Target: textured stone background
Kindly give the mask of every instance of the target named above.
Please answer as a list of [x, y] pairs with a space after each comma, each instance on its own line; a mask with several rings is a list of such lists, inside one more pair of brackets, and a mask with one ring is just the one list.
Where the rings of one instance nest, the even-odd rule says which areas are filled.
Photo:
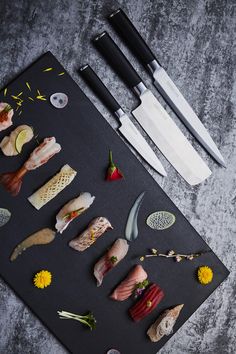
[[[103, 17], [120, 6], [126, 11], [158, 57], [160, 61], [199, 115], [220, 148], [228, 164], [227, 170], [219, 167], [188, 133], [172, 112], [170, 114], [189, 138], [213, 171], [212, 178], [194, 189], [186, 185], [162, 156], [161, 159], [168, 173], [168, 178], [163, 179], [152, 171], [149, 171], [229, 269], [232, 274], [199, 309], [160, 352], [164, 354], [173, 353], [178, 354], [191, 353], [220, 354], [236, 352], [235, 261], [235, 240], [236, 224], [235, 220], [236, 190], [236, 125], [235, 114], [236, 92], [235, 63], [236, 4], [235, 0], [125, 0], [121, 1], [57, 0], [50, 1], [22, 0], [14, 1], [0, 0], [0, 41], [1, 45], [0, 68], [0, 86], [2, 87], [19, 72], [45, 51], [51, 50], [85, 91], [108, 121], [116, 128], [115, 120], [92, 94], [75, 72], [80, 65], [89, 62], [128, 111], [137, 104], [136, 99], [106, 65], [90, 43], [90, 38], [105, 29], [112, 32]], [[58, 343], [13, 293], [4, 282], [0, 280], [0, 354], [62, 354], [66, 351]], [[150, 88], [152, 86], [150, 78], [122, 44], [116, 39]]]

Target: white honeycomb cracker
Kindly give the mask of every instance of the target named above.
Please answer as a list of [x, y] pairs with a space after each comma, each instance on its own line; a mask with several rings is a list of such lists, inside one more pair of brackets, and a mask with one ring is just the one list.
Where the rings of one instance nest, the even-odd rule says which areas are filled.
[[77, 173], [76, 171], [72, 169], [69, 165], [64, 165], [59, 172], [44, 185], [40, 188], [28, 198], [29, 202], [38, 210], [41, 208], [51, 200], [57, 196], [62, 190], [72, 182], [75, 177]]

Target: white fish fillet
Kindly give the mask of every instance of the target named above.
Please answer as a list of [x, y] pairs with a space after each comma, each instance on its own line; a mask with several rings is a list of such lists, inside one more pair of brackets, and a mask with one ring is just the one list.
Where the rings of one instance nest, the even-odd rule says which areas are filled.
[[58, 173], [53, 177], [45, 184], [34, 193], [28, 198], [29, 202], [38, 210], [54, 198], [67, 186], [72, 182], [75, 177], [77, 173], [74, 169], [73, 169], [67, 164], [61, 168], [61, 169], [59, 173]]
[[28, 143], [33, 137], [33, 132], [32, 128], [27, 125], [20, 125], [14, 130], [13, 130], [9, 136], [5, 136], [2, 141], [1, 140], [0, 146], [4, 155], [9, 156], [14, 156], [19, 154], [19, 153], [16, 149], [16, 139], [19, 133], [23, 130], [27, 131], [26, 138], [24, 142], [24, 144]]
[[[57, 231], [61, 233], [67, 228], [69, 224], [74, 218], [78, 216], [90, 207], [90, 206], [93, 202], [95, 198], [96, 197], [92, 196], [89, 192], [83, 192], [85, 193], [81, 193], [78, 197], [73, 199], [63, 206], [63, 207], [57, 215], [56, 218], [56, 222], [57, 220], [55, 227]], [[76, 212], [74, 216], [70, 215], [70, 214], [74, 212]]]
[[129, 246], [126, 240], [124, 239], [118, 238], [114, 243], [108, 252], [95, 264], [94, 269], [94, 275], [97, 280], [97, 286], [101, 286], [104, 276], [122, 260], [126, 255], [128, 251], [129, 247]]

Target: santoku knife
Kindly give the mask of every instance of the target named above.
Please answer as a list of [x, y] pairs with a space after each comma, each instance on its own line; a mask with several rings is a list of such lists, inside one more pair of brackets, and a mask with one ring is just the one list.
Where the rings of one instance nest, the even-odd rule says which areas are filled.
[[165, 170], [161, 163], [153, 151], [144, 138], [122, 109], [118, 102], [115, 99], [110, 92], [90, 66], [87, 64], [79, 69], [80, 73], [84, 80], [88, 83], [90, 87], [101, 100], [114, 115], [120, 120], [121, 126], [118, 128], [119, 130], [127, 140], [146, 161], [159, 173], [164, 176], [167, 175]]
[[212, 156], [214, 157], [216, 161], [225, 167], [225, 163], [224, 159], [210, 135], [200, 120], [174, 83], [160, 64], [142, 37], [124, 12], [120, 9], [117, 10], [109, 16], [109, 20], [113, 27], [121, 36], [127, 44], [128, 46], [140, 60], [144, 66], [148, 67], [154, 78], [154, 83], [161, 94], [178, 116], [192, 133]]
[[137, 94], [141, 101], [141, 103], [132, 113], [137, 120], [154, 142], [163, 154], [184, 179], [191, 185], [195, 185], [200, 183], [211, 175], [211, 171], [182, 133], [149, 89], [147, 89], [139, 76], [122, 52], [107, 33], [105, 32], [95, 38], [94, 42], [96, 46], [108, 61], [114, 69], [127, 84]]

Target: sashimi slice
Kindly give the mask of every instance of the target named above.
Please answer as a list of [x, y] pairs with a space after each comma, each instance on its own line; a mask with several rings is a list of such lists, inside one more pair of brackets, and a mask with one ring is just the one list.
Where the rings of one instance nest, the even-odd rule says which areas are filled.
[[114, 300], [121, 301], [123, 301], [130, 297], [135, 289], [138, 283], [142, 283], [143, 281], [147, 279], [147, 274], [141, 265], [136, 265], [128, 274], [126, 278], [119, 284], [113, 292], [110, 297]]
[[148, 287], [139, 301], [133, 306], [129, 309], [129, 311], [130, 315], [135, 322], [139, 321], [151, 313], [161, 301], [164, 297], [164, 293], [162, 289], [157, 285], [153, 283]]
[[97, 286], [99, 286], [102, 284], [104, 276], [122, 260], [126, 255], [128, 251], [129, 247], [129, 246], [126, 240], [121, 238], [116, 240], [108, 252], [95, 264], [94, 271], [94, 275], [97, 280]]

